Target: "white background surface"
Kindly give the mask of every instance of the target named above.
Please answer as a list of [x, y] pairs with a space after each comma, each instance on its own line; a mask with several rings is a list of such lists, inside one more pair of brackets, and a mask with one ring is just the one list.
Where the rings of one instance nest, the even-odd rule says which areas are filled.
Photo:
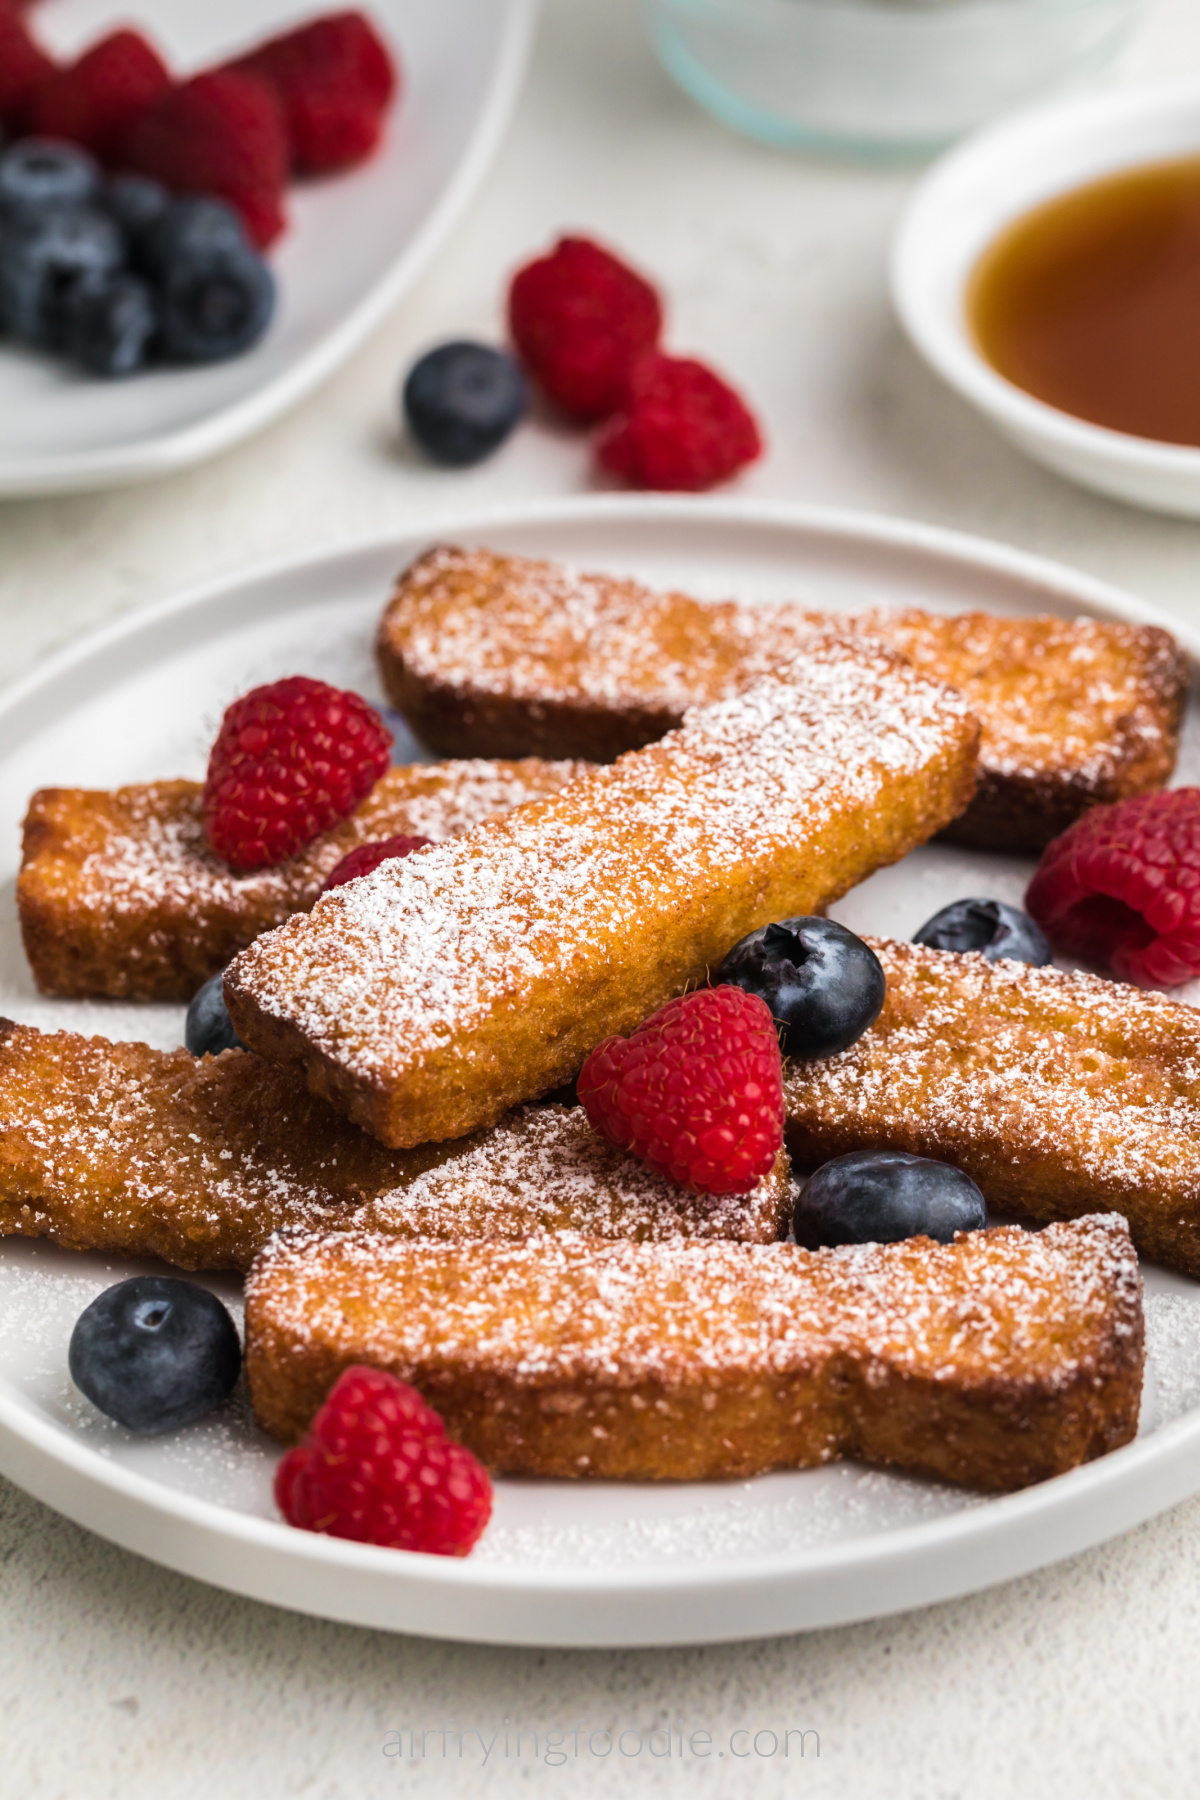
[[[0, 1509], [0, 1795], [172, 1800], [302, 1795], [334, 1800], [402, 1794], [806, 1794], [849, 1800], [1117, 1799], [1194, 1794], [1200, 1757], [1200, 1500], [1076, 1562], [966, 1601], [891, 1621], [769, 1643], [675, 1652], [577, 1653], [465, 1649], [329, 1626], [227, 1597], [114, 1550], [3, 1487]], [[750, 492], [867, 507], [953, 524], [1063, 557], [1194, 619], [1200, 609], [1200, 527], [1138, 514], [1074, 490], [1022, 461], [933, 380], [900, 341], [883, 296], [886, 241], [912, 176], [795, 160], [733, 139], [678, 98], [645, 54], [632, 0], [550, 0], [532, 72], [507, 148], [463, 223], [411, 300], [347, 370], [290, 419], [223, 461], [151, 489], [0, 507], [0, 607], [7, 678], [93, 622], [249, 560], [502, 497], [580, 490], [587, 476], [584, 444], [545, 428], [525, 431], [494, 463], [461, 477], [427, 471], [397, 446], [392, 403], [398, 373], [417, 349], [454, 331], [496, 331], [504, 272], [563, 226], [602, 233], [661, 278], [672, 298], [672, 342], [708, 354], [742, 383], [766, 417], [772, 454], [745, 484]], [[1151, 0], [1127, 70], [1200, 71], [1200, 9], [1195, 0]], [[712, 1736], [710, 1756], [587, 1755], [588, 1732], [645, 1731], [665, 1720]], [[424, 1765], [383, 1755], [388, 1731], [451, 1722], [498, 1738], [486, 1767], [477, 1741], [430, 1740]], [[729, 1755], [730, 1732], [815, 1728], [806, 1760]], [[539, 1733], [540, 1759], [502, 1755], [505, 1719]], [[546, 1766], [545, 1732], [567, 1732], [567, 1763]], [[583, 1755], [569, 1755], [576, 1720]]]

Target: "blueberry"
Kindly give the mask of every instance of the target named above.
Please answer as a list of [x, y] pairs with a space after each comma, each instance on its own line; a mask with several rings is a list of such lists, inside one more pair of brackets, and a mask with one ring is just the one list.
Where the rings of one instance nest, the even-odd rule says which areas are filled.
[[65, 335], [68, 308], [73, 289], [80, 278], [106, 275], [116, 270], [123, 260], [123, 243], [117, 227], [107, 215], [91, 207], [59, 207], [38, 218], [19, 216], [6, 230], [0, 266], [0, 324], [22, 343], [61, 348]]
[[41, 219], [49, 209], [61, 206], [79, 206], [94, 198], [99, 184], [99, 170], [94, 160], [82, 150], [72, 145], [48, 139], [27, 138], [16, 143], [0, 156], [0, 214], [12, 219], [27, 216]]
[[461, 341], [445, 344], [421, 357], [410, 370], [402, 391], [403, 412], [412, 435], [433, 460], [448, 466], [469, 466], [487, 457], [506, 439], [526, 411], [527, 393], [524, 377], [512, 357], [487, 345]]
[[169, 201], [148, 224], [134, 246], [138, 266], [155, 279], [164, 280], [177, 266], [211, 258], [215, 254], [233, 253], [250, 248], [239, 213], [224, 201], [204, 197], [187, 197]]
[[161, 290], [161, 311], [164, 348], [169, 356], [182, 362], [207, 363], [235, 357], [252, 347], [266, 331], [275, 307], [275, 278], [263, 259], [250, 247], [241, 245], [180, 254], [167, 268]]
[[989, 963], [1006, 958], [1037, 966], [1051, 963], [1051, 950], [1047, 938], [1035, 922], [1025, 913], [1004, 903], [984, 898], [972, 898], [950, 904], [931, 917], [914, 936], [913, 941], [932, 948], [957, 952], [979, 951]]
[[730, 950], [713, 978], [714, 985], [733, 984], [764, 999], [780, 1029], [781, 1045], [786, 1053], [804, 1059], [828, 1057], [851, 1046], [877, 1018], [886, 996], [886, 981], [880, 961], [862, 940], [839, 924], [821, 917], [803, 916], [767, 925], [744, 937]]
[[189, 1004], [185, 1025], [185, 1046], [195, 1056], [216, 1055], [225, 1050], [248, 1048], [236, 1034], [225, 1003], [223, 992], [224, 971], [211, 978], [200, 988]]
[[795, 1241], [809, 1249], [867, 1242], [890, 1243], [923, 1234], [943, 1243], [951, 1242], [956, 1232], [982, 1229], [988, 1221], [983, 1195], [970, 1176], [949, 1164], [893, 1150], [860, 1150], [835, 1158], [818, 1169], [803, 1186], [794, 1212]]
[[136, 257], [141, 242], [163, 216], [171, 203], [167, 190], [159, 183], [148, 177], [137, 175], [121, 175], [107, 182], [101, 192], [99, 202], [121, 229], [132, 252]]
[[236, 1383], [241, 1363], [241, 1347], [233, 1320], [219, 1300], [198, 1284], [173, 1278], [145, 1276], [125, 1280], [104, 1291], [80, 1316], [71, 1335], [68, 1360], [72, 1380], [101, 1411], [135, 1433], [151, 1435], [180, 1427], [209, 1413], [226, 1399]]
[[64, 346], [68, 354], [93, 374], [111, 377], [127, 376], [144, 367], [149, 360], [157, 327], [157, 313], [152, 289], [136, 275], [120, 272], [81, 277], [68, 298], [65, 308]]

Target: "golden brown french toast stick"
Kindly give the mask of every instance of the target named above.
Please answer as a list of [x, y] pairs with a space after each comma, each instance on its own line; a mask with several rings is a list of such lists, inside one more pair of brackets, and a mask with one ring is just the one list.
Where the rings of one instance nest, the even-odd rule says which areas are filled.
[[471, 761], [389, 769], [351, 817], [277, 868], [237, 876], [211, 853], [204, 834], [201, 784], [183, 780], [163, 781], [111, 790], [45, 789], [33, 795], [25, 822], [18, 904], [26, 953], [39, 989], [54, 996], [186, 1001], [256, 935], [313, 904], [325, 879], [342, 857], [361, 843], [402, 834], [444, 840], [518, 804], [553, 792], [578, 772], [579, 765], [531, 758], [518, 762]]
[[686, 708], [724, 698], [801, 652], [816, 629], [871, 635], [902, 651], [925, 675], [961, 689], [983, 726], [978, 791], [947, 835], [978, 846], [1036, 853], [1089, 806], [1164, 786], [1174, 766], [1187, 679], [1186, 662], [1170, 634], [1154, 627], [1046, 616], [1022, 618], [883, 609], [850, 617], [789, 604], [710, 603], [602, 574], [581, 574], [548, 562], [444, 545], [427, 553], [402, 575], [380, 625], [377, 653], [386, 690], [422, 740], [439, 753], [577, 755], [603, 761], [655, 739], [677, 724]]
[[955, 1163], [975, 1180], [992, 1206], [1004, 1212], [1050, 1221], [1110, 1209], [1127, 1217], [1136, 1247], [1146, 1256], [1200, 1278], [1200, 1011], [1124, 984], [1078, 974], [870, 938], [888, 979], [885, 1005], [877, 1021], [850, 1049], [825, 1061], [784, 1061], [787, 1140], [798, 1168], [807, 1172], [829, 1158], [859, 1148], [895, 1148]]
[[522, 1245], [405, 1243], [357, 1234], [273, 1239], [247, 1284], [246, 1368], [255, 1411], [265, 1429], [286, 1442], [301, 1436], [339, 1372], [357, 1362], [382, 1367], [416, 1386], [459, 1438], [496, 1472], [531, 1476], [695, 1480], [812, 1466], [846, 1455], [992, 1490], [1015, 1488], [1055, 1475], [1130, 1440], [1137, 1426], [1143, 1359], [1142, 1284], [1124, 1221], [1103, 1215], [1029, 1234], [1013, 1227], [962, 1235], [949, 1247], [925, 1239], [812, 1253], [791, 1245], [639, 1245], [560, 1239]]
[[888, 653], [826, 641], [791, 681], [770, 677], [742, 696], [696, 713], [659, 743], [580, 776], [557, 794], [338, 889], [243, 952], [226, 974], [225, 995], [241, 1039], [273, 1061], [302, 1066], [312, 1088], [385, 1143], [401, 1146], [459, 1136], [573, 1077], [589, 1051], [609, 1033], [628, 1031], [668, 998], [705, 979], [738, 937], [768, 920], [816, 910], [938, 830], [966, 804], [973, 787], [978, 726], [959, 695], [919, 676]]
[[531, 1107], [470, 1138], [427, 1150], [388, 1151], [311, 1094], [299, 1076], [237, 1051], [205, 1058], [67, 1033], [48, 1034], [0, 1020], [0, 1235], [44, 1236], [70, 1248], [159, 1257], [187, 1269], [245, 1269], [273, 1232], [289, 1228], [352, 1229], [431, 1238], [508, 1237], [572, 1230], [598, 1237], [724, 1237], [752, 1242], [774, 1242], [787, 1228], [792, 1197], [785, 1154], [750, 1195], [712, 1198], [689, 1194], [596, 1136], [580, 1108]]

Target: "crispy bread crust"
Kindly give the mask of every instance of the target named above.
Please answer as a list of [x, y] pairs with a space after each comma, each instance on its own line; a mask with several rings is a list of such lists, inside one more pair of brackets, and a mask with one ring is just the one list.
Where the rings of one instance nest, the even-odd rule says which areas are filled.
[[347, 852], [362, 843], [401, 833], [443, 840], [530, 799], [554, 792], [579, 771], [578, 763], [469, 761], [392, 768], [349, 819], [277, 868], [237, 877], [210, 852], [204, 834], [201, 784], [178, 779], [109, 790], [45, 789], [33, 795], [25, 821], [17, 899], [26, 954], [40, 990], [53, 996], [185, 1001], [259, 933], [312, 906], [328, 873]]
[[1187, 682], [1186, 662], [1171, 636], [1158, 628], [1049, 617], [1014, 619], [975, 613], [951, 617], [916, 610], [882, 610], [852, 617], [785, 605], [765, 607], [703, 602], [608, 576], [575, 574], [549, 563], [439, 546], [403, 574], [380, 624], [377, 651], [386, 690], [422, 740], [441, 753], [577, 755], [604, 761], [662, 736], [690, 707], [725, 697], [802, 651], [814, 630], [852, 631], [889, 641], [927, 675], [959, 688], [984, 726], [977, 796], [946, 835], [978, 847], [1037, 853], [1087, 807], [1163, 786], [1174, 768]]
[[532, 1107], [483, 1134], [445, 1146], [399, 1152], [386, 1150], [309, 1093], [298, 1076], [237, 1051], [205, 1058], [67, 1033], [48, 1034], [0, 1020], [0, 1235], [47, 1237], [68, 1248], [160, 1257], [185, 1269], [247, 1269], [272, 1233], [283, 1229], [368, 1230], [391, 1236], [519, 1238], [540, 1233], [584, 1231], [595, 1237], [718, 1237], [770, 1243], [786, 1232], [792, 1197], [786, 1155], [750, 1195], [715, 1199], [688, 1194], [598, 1138], [578, 1108]]
[[629, 1031], [666, 999], [703, 980], [739, 936], [772, 918], [816, 910], [938, 830], [961, 810], [973, 788], [978, 725], [957, 695], [917, 676], [888, 651], [866, 652], [834, 641], [807, 657], [799, 684], [769, 678], [743, 696], [690, 715], [683, 729], [457, 841], [420, 852], [321, 898], [314, 911], [257, 940], [229, 968], [224, 992], [240, 1038], [274, 1062], [301, 1064], [312, 1088], [385, 1143], [402, 1146], [459, 1136], [574, 1077], [587, 1053], [609, 1033]]
[[1014, 1227], [960, 1236], [951, 1247], [920, 1240], [815, 1254], [792, 1246], [617, 1245], [562, 1239], [537, 1245], [428, 1245], [352, 1235], [274, 1239], [247, 1283], [246, 1369], [255, 1412], [266, 1430], [287, 1442], [301, 1436], [340, 1370], [365, 1361], [418, 1386], [455, 1435], [496, 1472], [529, 1476], [697, 1480], [816, 1465], [849, 1455], [995, 1491], [1053, 1476], [1130, 1440], [1137, 1428], [1143, 1357], [1140, 1277], [1124, 1223], [1109, 1215], [1028, 1234]]
[[852, 1048], [823, 1062], [784, 1061], [786, 1133], [797, 1169], [807, 1172], [833, 1156], [864, 1148], [896, 1148], [954, 1163], [971, 1175], [997, 1210], [1040, 1220], [1069, 1219], [1108, 1208], [1127, 1217], [1138, 1250], [1157, 1261], [1200, 1278], [1200, 1010], [1093, 976], [934, 950], [889, 940], [868, 939], [884, 965], [888, 993], [879, 1019]]

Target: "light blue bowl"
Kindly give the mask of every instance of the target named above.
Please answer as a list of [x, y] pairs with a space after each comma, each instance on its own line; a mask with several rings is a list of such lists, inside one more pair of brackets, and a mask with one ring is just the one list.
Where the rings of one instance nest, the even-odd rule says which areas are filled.
[[650, 31], [663, 67], [693, 99], [730, 127], [779, 146], [827, 148], [864, 155], [922, 154], [936, 149], [984, 121], [1101, 69], [1116, 52], [1139, 10], [1141, 0], [645, 0]]

